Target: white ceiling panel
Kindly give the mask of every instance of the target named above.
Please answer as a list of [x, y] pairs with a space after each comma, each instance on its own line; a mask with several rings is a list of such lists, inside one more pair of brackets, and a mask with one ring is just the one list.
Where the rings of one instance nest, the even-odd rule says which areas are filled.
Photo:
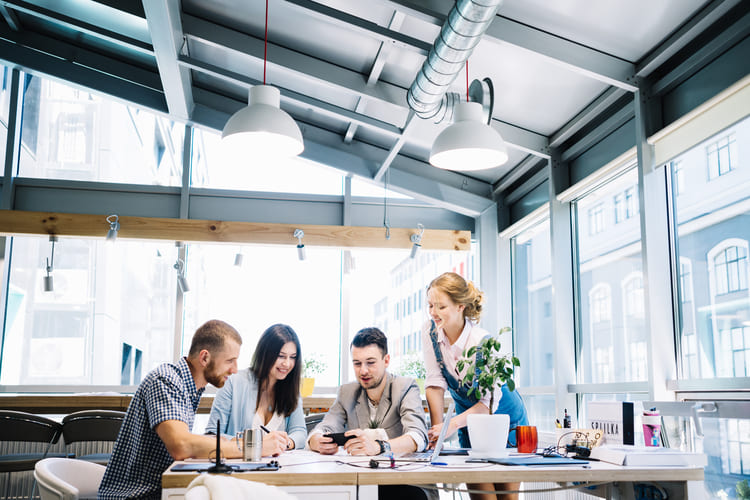
[[700, 7], [706, 2], [702, 0], [657, 1], [649, 0], [632, 0], [628, 1], [616, 0], [557, 0], [552, 2], [545, 0], [505, 0], [499, 9], [498, 14], [524, 23], [573, 41], [632, 62], [636, 62], [643, 57], [662, 40], [684, 22]]

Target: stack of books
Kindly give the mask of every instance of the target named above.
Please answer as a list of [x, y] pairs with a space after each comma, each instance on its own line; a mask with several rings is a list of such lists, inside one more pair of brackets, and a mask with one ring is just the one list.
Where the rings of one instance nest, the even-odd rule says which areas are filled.
[[707, 463], [707, 456], [702, 453], [686, 452], [676, 449], [657, 447], [641, 447], [621, 445], [603, 445], [592, 449], [590, 457], [602, 461], [618, 465], [635, 466], [678, 466], [705, 467]]

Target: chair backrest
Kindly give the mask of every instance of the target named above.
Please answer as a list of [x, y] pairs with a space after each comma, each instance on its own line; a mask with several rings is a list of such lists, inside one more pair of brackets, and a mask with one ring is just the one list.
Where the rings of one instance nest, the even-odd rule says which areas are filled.
[[306, 427], [308, 434], [314, 429], [316, 425], [322, 421], [326, 413], [313, 413], [305, 416]]
[[41, 500], [76, 500], [80, 498], [96, 498], [100, 482], [106, 470], [105, 466], [85, 461], [65, 458], [47, 458], [38, 462], [35, 467], [34, 476], [38, 484]]
[[62, 425], [56, 421], [40, 416], [23, 412], [8, 410], [0, 410], [0, 441], [31, 442], [35, 442], [46, 443], [50, 445], [57, 443], [62, 431]]
[[124, 412], [108, 410], [86, 410], [72, 413], [64, 417], [62, 423], [62, 431], [64, 442], [68, 444], [81, 441], [116, 441], [122, 423], [125, 416]]

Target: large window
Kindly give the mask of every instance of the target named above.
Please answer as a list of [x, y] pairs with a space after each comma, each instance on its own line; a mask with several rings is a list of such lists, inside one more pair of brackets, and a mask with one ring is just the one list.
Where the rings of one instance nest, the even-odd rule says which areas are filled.
[[[579, 321], [580, 329], [581, 359], [579, 375], [584, 383], [627, 382], [646, 379], [646, 332], [642, 278], [642, 264], [639, 217], [632, 217], [634, 210], [626, 207], [637, 199], [637, 170], [631, 169], [625, 173], [587, 194], [575, 203], [576, 219], [579, 223], [577, 230]], [[615, 220], [618, 195], [622, 197], [623, 215], [632, 214], [615, 225], [606, 225], [599, 233], [579, 224], [591, 224], [591, 210], [600, 210], [602, 220]]]
[[298, 157], [274, 160], [272, 164], [260, 164], [258, 160], [251, 157], [236, 158], [230, 155], [226, 148], [221, 147], [221, 134], [200, 129], [194, 129], [194, 140], [191, 184], [196, 187], [256, 191], [280, 193], [295, 193], [333, 195], [342, 195], [344, 175], [341, 171]]
[[[548, 218], [519, 233], [511, 241], [512, 246], [513, 304], [513, 323], [515, 351], [521, 362], [521, 367], [516, 369], [516, 382], [527, 391], [536, 387], [551, 387], [554, 383], [554, 360], [555, 332], [552, 307], [550, 225]], [[541, 429], [550, 431], [554, 428], [555, 412], [555, 401], [554, 394], [547, 394], [548, 390], [541, 389], [542, 393], [526, 394], [524, 400], [531, 419]]]
[[706, 146], [706, 152], [708, 168], [708, 176], [709, 180], [725, 175], [736, 168], [737, 164], [737, 152], [736, 137], [734, 133], [729, 133], [715, 139]]
[[[10, 275], [0, 378], [0, 385], [93, 385], [102, 386], [137, 385], [141, 376], [160, 363], [173, 359], [176, 278], [172, 265], [176, 257], [175, 245], [118, 240], [115, 245], [106, 245], [104, 241], [61, 238], [53, 245], [44, 237], [15, 237], [6, 239], [5, 255], [10, 259]], [[45, 291], [46, 265], [51, 264], [51, 290]]]
[[550, 385], [554, 384], [553, 371], [554, 325], [551, 306], [552, 296], [549, 218], [513, 238], [513, 315], [516, 346], [516, 352], [522, 363], [517, 382], [524, 386], [535, 386]]
[[[190, 244], [187, 249], [187, 267], [186, 278], [191, 289], [185, 296], [183, 353], [187, 353], [192, 335], [196, 328], [209, 319], [223, 319], [239, 330], [243, 338], [239, 366], [248, 367], [258, 339], [266, 328], [276, 323], [290, 324], [300, 338], [303, 358], [311, 354], [323, 357], [327, 363], [327, 370], [316, 378], [316, 384], [334, 386], [339, 384], [339, 358], [341, 274], [341, 250], [316, 247], [306, 248], [306, 260], [299, 261], [295, 245], [279, 246], [242, 246]], [[235, 266], [235, 255], [242, 252], [242, 266]]]
[[[684, 189], [678, 192], [673, 184], [674, 215], [677, 228], [677, 251], [680, 264], [680, 309], [682, 378], [703, 378], [747, 376], [747, 348], [749, 339], [745, 331], [750, 313], [748, 246], [750, 239], [750, 169], [742, 153], [744, 147], [750, 143], [750, 120], [746, 119], [727, 130], [710, 138], [679, 156], [670, 164], [673, 180], [678, 173], [684, 177]], [[716, 176], [705, 176], [706, 154], [710, 171], [715, 166]], [[730, 171], [732, 175], [717, 175]]]
[[0, 158], [5, 158], [5, 154], [7, 135], [7, 131], [9, 112], [10, 95], [11, 75], [11, 69], [7, 67], [0, 65], [0, 70], [2, 74], [0, 78]]
[[181, 181], [184, 126], [150, 112], [122, 104], [111, 99], [32, 75], [24, 87], [22, 139], [19, 176], [27, 177], [178, 186]]

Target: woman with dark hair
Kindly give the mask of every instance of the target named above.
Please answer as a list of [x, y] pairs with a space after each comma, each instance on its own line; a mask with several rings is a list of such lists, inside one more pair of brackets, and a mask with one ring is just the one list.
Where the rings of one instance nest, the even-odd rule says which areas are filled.
[[263, 436], [263, 456], [277, 455], [286, 450], [305, 447], [307, 435], [300, 394], [301, 368], [301, 349], [298, 337], [290, 325], [276, 324], [266, 329], [261, 336], [254, 352], [250, 368], [242, 370], [228, 380], [216, 394], [206, 429], [206, 433], [216, 433], [217, 420], [221, 423], [220, 433], [234, 436], [237, 432], [262, 426], [271, 431]]

